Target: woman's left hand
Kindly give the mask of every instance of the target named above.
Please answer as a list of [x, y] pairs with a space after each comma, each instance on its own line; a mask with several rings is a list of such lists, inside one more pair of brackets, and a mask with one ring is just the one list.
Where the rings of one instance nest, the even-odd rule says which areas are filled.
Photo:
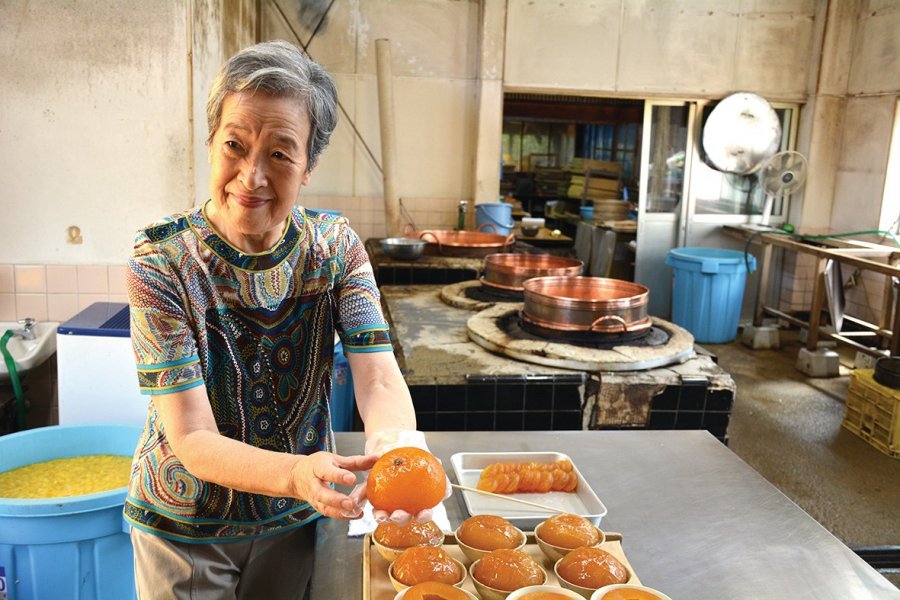
[[326, 452], [317, 452], [311, 455], [299, 457], [292, 471], [292, 484], [295, 496], [306, 501], [321, 514], [327, 517], [345, 519], [359, 517], [355, 514], [356, 503], [351, 497], [332, 488], [331, 484], [351, 486], [358, 482], [354, 471], [369, 471], [377, 459], [374, 455], [346, 457]]

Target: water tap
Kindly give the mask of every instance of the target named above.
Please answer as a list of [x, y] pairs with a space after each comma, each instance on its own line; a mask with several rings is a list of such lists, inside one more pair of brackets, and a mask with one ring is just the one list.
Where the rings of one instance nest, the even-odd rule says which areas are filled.
[[14, 334], [19, 336], [27, 340], [35, 340], [35, 333], [34, 329], [37, 323], [35, 319], [28, 317], [17, 322], [23, 326], [23, 329], [14, 330]]

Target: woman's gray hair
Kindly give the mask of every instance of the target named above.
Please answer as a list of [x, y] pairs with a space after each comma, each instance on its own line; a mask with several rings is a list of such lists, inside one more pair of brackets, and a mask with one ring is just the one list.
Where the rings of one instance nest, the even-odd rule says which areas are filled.
[[307, 150], [308, 154], [307, 171], [311, 171], [328, 142], [337, 122], [337, 97], [335, 85], [329, 73], [295, 46], [285, 41], [278, 40], [256, 44], [237, 53], [221, 68], [211, 88], [207, 103], [207, 116], [209, 132], [207, 143], [211, 143], [220, 123], [224, 99], [232, 93], [263, 91], [275, 96], [296, 98], [302, 102], [309, 115], [311, 127]]

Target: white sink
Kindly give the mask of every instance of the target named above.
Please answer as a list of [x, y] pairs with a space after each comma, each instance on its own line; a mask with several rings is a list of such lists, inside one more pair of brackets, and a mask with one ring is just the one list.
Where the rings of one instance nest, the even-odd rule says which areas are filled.
[[[59, 322], [37, 322], [33, 330], [36, 338], [32, 340], [23, 339], [20, 335], [15, 335], [9, 338], [7, 345], [7, 349], [15, 362], [17, 371], [20, 375], [42, 364], [56, 352], [56, 335]], [[0, 322], [0, 337], [9, 329], [16, 331], [23, 329], [23, 325], [16, 322]], [[0, 380], [5, 381], [9, 379], [9, 372], [5, 361], [0, 354]]]

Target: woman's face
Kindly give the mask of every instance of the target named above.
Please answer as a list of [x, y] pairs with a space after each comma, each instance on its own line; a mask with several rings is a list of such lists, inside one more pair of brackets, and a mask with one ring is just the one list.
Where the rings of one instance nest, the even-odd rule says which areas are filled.
[[309, 182], [307, 148], [310, 126], [308, 114], [300, 102], [293, 98], [276, 97], [265, 93], [232, 93], [223, 102], [220, 123], [208, 148], [211, 166], [210, 191], [212, 201], [206, 212], [213, 225], [228, 242], [242, 251], [250, 253], [265, 252], [276, 244], [284, 231], [286, 220], [299, 196], [300, 188]]

